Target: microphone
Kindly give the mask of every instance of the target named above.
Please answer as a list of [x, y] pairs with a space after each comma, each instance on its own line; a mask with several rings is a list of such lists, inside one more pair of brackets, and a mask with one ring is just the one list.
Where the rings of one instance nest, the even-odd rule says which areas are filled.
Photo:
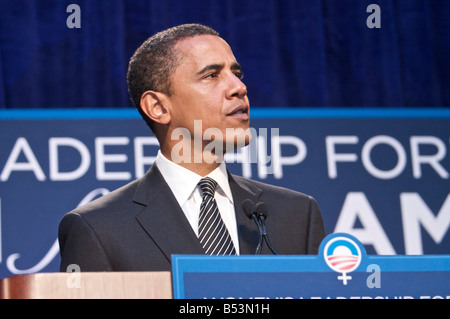
[[270, 250], [276, 255], [278, 255], [277, 251], [275, 250], [270, 242], [269, 237], [267, 233], [265, 222], [268, 216], [268, 210], [266, 205], [262, 202], [258, 202], [256, 205], [255, 209], [257, 216], [259, 219], [259, 223], [261, 227], [262, 235], [262, 236], [265, 240]]
[[253, 219], [253, 220], [257, 226], [259, 235], [259, 239], [257, 249], [256, 247], [255, 255], [259, 255], [262, 247], [263, 241], [263, 230], [257, 218], [257, 216], [255, 208], [255, 204], [252, 200], [247, 199], [242, 202], [242, 207], [244, 212], [249, 219]]
[[268, 211], [267, 207], [263, 202], [259, 202], [255, 205], [253, 201], [247, 199], [242, 202], [242, 207], [245, 213], [248, 218], [253, 220], [257, 226], [259, 235], [259, 240], [258, 245], [255, 252], [255, 255], [259, 255], [263, 244], [263, 240], [265, 240], [270, 250], [276, 255], [278, 255], [277, 251], [275, 250], [270, 242], [267, 232], [265, 222], [268, 216]]

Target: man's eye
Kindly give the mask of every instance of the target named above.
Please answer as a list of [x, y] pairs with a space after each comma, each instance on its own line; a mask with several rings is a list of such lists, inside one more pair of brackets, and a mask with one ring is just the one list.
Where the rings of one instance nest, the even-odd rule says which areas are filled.
[[212, 73], [211, 73], [205, 76], [205, 78], [214, 78], [218, 77], [218, 73], [216, 72]]
[[242, 80], [244, 78], [244, 74], [241, 72], [234, 72], [235, 76]]

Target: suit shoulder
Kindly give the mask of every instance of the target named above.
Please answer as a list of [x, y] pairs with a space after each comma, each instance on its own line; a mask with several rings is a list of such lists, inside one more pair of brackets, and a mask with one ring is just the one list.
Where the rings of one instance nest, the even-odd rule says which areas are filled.
[[89, 215], [93, 213], [99, 213], [104, 212], [110, 214], [115, 211], [123, 211], [126, 207], [132, 205], [134, 193], [138, 182], [138, 180], [135, 180], [106, 194], [72, 210], [72, 211], [67, 214], [75, 214], [85, 216]]
[[235, 175], [232, 176], [236, 181], [242, 185], [246, 185], [248, 187], [254, 187], [258, 188], [264, 192], [272, 194], [278, 197], [284, 197], [288, 198], [295, 197], [304, 199], [309, 200], [314, 200], [313, 197], [304, 193], [287, 188], [279, 186], [269, 184]]

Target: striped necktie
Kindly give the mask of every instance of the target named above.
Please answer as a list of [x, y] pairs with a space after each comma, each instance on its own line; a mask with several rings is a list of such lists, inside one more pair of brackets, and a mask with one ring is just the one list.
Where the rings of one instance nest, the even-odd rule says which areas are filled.
[[198, 227], [200, 243], [202, 244], [206, 254], [213, 255], [232, 255], [236, 254], [235, 248], [228, 231], [220, 215], [217, 204], [214, 198], [214, 193], [217, 185], [216, 181], [208, 177], [205, 177], [198, 183], [203, 193], [201, 206], [200, 207], [199, 225]]

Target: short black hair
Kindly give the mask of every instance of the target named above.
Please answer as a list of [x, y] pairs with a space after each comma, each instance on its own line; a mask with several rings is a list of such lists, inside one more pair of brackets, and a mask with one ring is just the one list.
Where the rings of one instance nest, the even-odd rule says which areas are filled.
[[171, 96], [171, 76], [174, 69], [179, 64], [180, 58], [174, 48], [178, 41], [190, 37], [201, 35], [210, 35], [219, 36], [219, 33], [211, 28], [200, 24], [183, 24], [162, 31], [150, 37], [139, 47], [131, 58], [128, 66], [127, 79], [128, 90], [133, 103], [149, 126], [151, 127], [152, 122], [142, 110], [140, 104], [141, 97], [144, 92], [151, 90], [164, 93]]

